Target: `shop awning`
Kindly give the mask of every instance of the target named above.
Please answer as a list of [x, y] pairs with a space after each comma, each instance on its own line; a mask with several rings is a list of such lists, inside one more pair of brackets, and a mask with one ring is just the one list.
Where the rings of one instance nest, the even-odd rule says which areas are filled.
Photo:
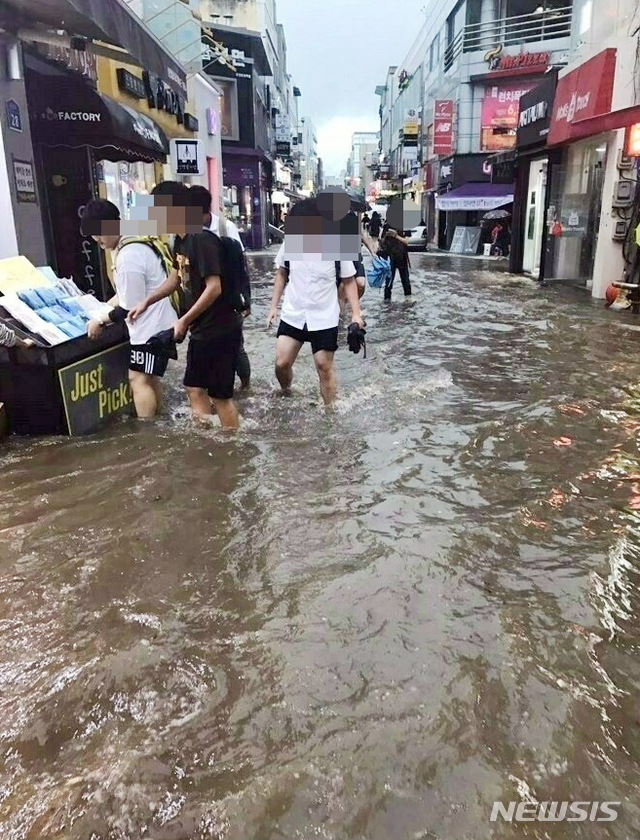
[[13, 30], [22, 26], [33, 28], [35, 24], [46, 24], [56, 31], [63, 30], [72, 35], [98, 40], [122, 47], [145, 69], [155, 74], [174, 88], [178, 86], [183, 96], [187, 94], [186, 77], [184, 69], [123, 0], [2, 0], [2, 5], [12, 8], [12, 15], [2, 14], [0, 20]]
[[481, 211], [492, 210], [514, 202], [514, 184], [494, 184], [482, 182], [469, 182], [451, 191], [438, 196], [436, 200], [436, 206], [438, 210], [447, 211]]
[[116, 161], [165, 161], [169, 151], [169, 144], [163, 131], [151, 118], [98, 92], [83, 80], [65, 76], [43, 76], [34, 74], [35, 83], [28, 85], [27, 93], [33, 134], [36, 142], [49, 146], [62, 146], [72, 148], [89, 147], [95, 150], [95, 158]]
[[581, 139], [599, 134], [629, 127], [640, 122], [640, 106], [634, 106], [581, 120], [574, 121], [571, 126], [571, 141]]

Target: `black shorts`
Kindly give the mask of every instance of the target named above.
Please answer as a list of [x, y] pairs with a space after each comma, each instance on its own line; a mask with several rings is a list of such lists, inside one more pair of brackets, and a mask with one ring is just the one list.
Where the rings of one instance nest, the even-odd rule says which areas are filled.
[[131, 345], [130, 349], [131, 351], [130, 357], [129, 370], [159, 377], [163, 377], [167, 369], [169, 358], [164, 355], [158, 355], [151, 351], [147, 345]]
[[335, 352], [338, 348], [338, 327], [313, 331], [309, 331], [305, 326], [303, 330], [292, 326], [281, 320], [278, 328], [277, 337], [282, 336], [290, 337], [302, 343], [310, 342], [313, 355], [320, 351]]
[[210, 339], [191, 339], [189, 343], [184, 381], [185, 387], [201, 388], [207, 391], [210, 397], [221, 400], [233, 398], [236, 371], [242, 340], [242, 329], [240, 328], [230, 333]]

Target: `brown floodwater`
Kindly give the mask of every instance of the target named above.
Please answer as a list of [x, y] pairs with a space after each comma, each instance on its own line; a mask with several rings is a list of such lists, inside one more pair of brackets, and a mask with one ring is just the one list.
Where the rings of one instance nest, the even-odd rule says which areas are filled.
[[[0, 443], [0, 836], [4, 840], [313, 840], [635, 839], [640, 823], [640, 597], [640, 454], [640, 321], [606, 311], [581, 292], [565, 288], [542, 289], [478, 262], [442, 260], [428, 255], [413, 257], [414, 302], [405, 305], [398, 287], [389, 306], [371, 289], [364, 299], [368, 324], [368, 359], [340, 350], [337, 356], [340, 397], [334, 414], [322, 410], [308, 347], [299, 358], [292, 398], [278, 396], [272, 369], [275, 337], [262, 329], [269, 298], [270, 262], [254, 257], [256, 303], [245, 335], [254, 370], [252, 392], [238, 399], [245, 422], [237, 437], [191, 425], [180, 389], [180, 363], [169, 372], [166, 415], [153, 425], [125, 419], [86, 439], [12, 439]], [[620, 801], [616, 822], [490, 822], [495, 802]]]

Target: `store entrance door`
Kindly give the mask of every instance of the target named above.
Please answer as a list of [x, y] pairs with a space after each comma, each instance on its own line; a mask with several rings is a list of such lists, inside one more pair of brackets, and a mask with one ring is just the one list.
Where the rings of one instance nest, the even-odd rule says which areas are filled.
[[596, 139], [574, 144], [566, 150], [561, 167], [553, 167], [549, 186], [550, 194], [548, 215], [546, 221], [548, 228], [547, 246], [544, 261], [544, 278], [550, 280], [566, 280], [585, 287], [591, 288], [600, 220], [607, 148], [606, 141]]
[[48, 224], [50, 239], [51, 263], [57, 275], [63, 278], [72, 277], [80, 289], [104, 299], [103, 261], [98, 245], [90, 238], [81, 237], [80, 228], [80, 219], [86, 205], [94, 196], [91, 159], [88, 149], [53, 148], [40, 146], [40, 155], [48, 216]]
[[548, 159], [535, 160], [530, 164], [528, 195], [525, 222], [525, 229], [523, 263], [523, 271], [539, 278], [542, 258], [542, 245], [545, 217], [544, 209], [546, 196]]

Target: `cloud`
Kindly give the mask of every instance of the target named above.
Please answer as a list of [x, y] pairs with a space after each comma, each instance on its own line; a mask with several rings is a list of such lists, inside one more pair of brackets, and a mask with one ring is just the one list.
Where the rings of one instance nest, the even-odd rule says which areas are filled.
[[364, 131], [379, 131], [379, 124], [377, 113], [371, 116], [363, 117], [335, 117], [318, 127], [318, 154], [322, 158], [325, 175], [338, 176], [341, 170], [345, 169], [351, 150], [351, 140], [353, 132]]

